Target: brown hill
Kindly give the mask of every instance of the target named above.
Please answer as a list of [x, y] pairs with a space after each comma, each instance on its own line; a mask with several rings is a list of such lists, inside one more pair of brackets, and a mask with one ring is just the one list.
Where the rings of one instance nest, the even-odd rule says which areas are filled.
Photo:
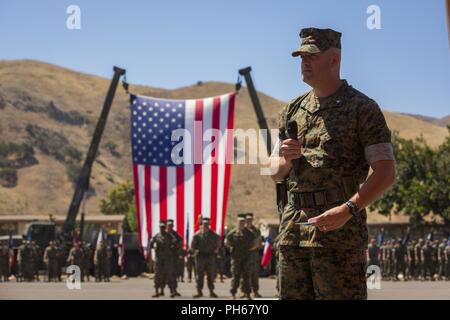
[[446, 116], [438, 120], [438, 123], [443, 126], [447, 126], [450, 125], [450, 115]]
[[[19, 144], [24, 143], [32, 147], [34, 153], [11, 153], [7, 159], [9, 165], [17, 169], [17, 180], [13, 177], [8, 185], [0, 187], [0, 214], [52, 214], [65, 216], [73, 193], [73, 178], [86, 153], [109, 83], [109, 79], [80, 73], [45, 63], [26, 60], [22, 61], [0, 61], [0, 142]], [[118, 88], [104, 134], [97, 159], [93, 168], [91, 182], [93, 193], [86, 206], [87, 214], [97, 214], [99, 203], [109, 188], [119, 181], [132, 179], [130, 155], [128, 98], [123, 89]], [[275, 192], [271, 179], [260, 175], [258, 165], [233, 165], [229, 205], [229, 217], [241, 211], [253, 211], [260, 217], [275, 217]], [[422, 134], [431, 145], [436, 146], [443, 141], [447, 133], [446, 129], [409, 116], [391, 112], [385, 112], [390, 128], [396, 130], [405, 138], [415, 138]], [[234, 85], [220, 82], [208, 82], [202, 84], [170, 90], [131, 85], [131, 91], [140, 94], [169, 98], [195, 98], [215, 95], [234, 90]], [[237, 98], [235, 128], [257, 128], [257, 121], [247, 91], [243, 88]], [[275, 128], [277, 114], [283, 102], [259, 92], [260, 99], [270, 127]]]
[[431, 117], [422, 115], [414, 114], [405, 114], [405, 115], [413, 117], [426, 122], [430, 122], [430, 123], [444, 127], [445, 127], [448, 125], [450, 125], [450, 115], [440, 118]]

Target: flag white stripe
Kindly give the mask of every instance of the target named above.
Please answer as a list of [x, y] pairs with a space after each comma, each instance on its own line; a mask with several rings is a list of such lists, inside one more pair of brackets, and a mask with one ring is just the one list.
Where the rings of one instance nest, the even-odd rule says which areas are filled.
[[189, 239], [187, 239], [187, 243], [190, 245], [192, 238], [194, 234], [194, 167], [193, 163], [194, 155], [194, 136], [195, 106], [196, 100], [186, 100], [185, 117], [185, 129], [191, 133], [190, 140], [191, 138], [190, 148], [191, 146], [190, 155], [190, 164], [184, 165], [185, 180], [184, 195], [185, 207], [185, 212], [184, 216], [187, 217], [189, 225]]
[[159, 231], [160, 213], [160, 194], [159, 190], [160, 186], [159, 177], [159, 166], [151, 166], [150, 168], [151, 190], [150, 189], [151, 195], [152, 227], [152, 235], [156, 235]]
[[145, 203], [146, 203], [145, 186], [145, 165], [138, 165], [138, 171], [139, 193], [139, 206], [140, 210], [139, 214], [140, 214], [141, 236], [141, 242], [144, 247], [148, 246], [147, 245], [148, 238], [147, 221], [147, 215]]
[[212, 114], [213, 98], [208, 98], [203, 100], [204, 103], [203, 108], [203, 135], [205, 142], [203, 142], [202, 155], [203, 162], [202, 169], [202, 217], [206, 217], [211, 218], [211, 176], [212, 172], [211, 167], [211, 152], [205, 153], [206, 146], [210, 144], [210, 136], [205, 135], [205, 132], [212, 128]]
[[174, 228], [176, 231], [177, 227], [177, 216], [176, 205], [177, 201], [176, 194], [176, 167], [167, 167], [167, 215], [168, 219], [173, 219], [174, 221]]
[[224, 191], [225, 165], [226, 152], [227, 144], [226, 146], [227, 139], [226, 134], [226, 130], [228, 122], [229, 102], [229, 95], [221, 95], [220, 118], [220, 124], [221, 138], [218, 145], [218, 176], [217, 199], [217, 216], [216, 233], [220, 234], [222, 228], [223, 220], [222, 222], [223, 212]]

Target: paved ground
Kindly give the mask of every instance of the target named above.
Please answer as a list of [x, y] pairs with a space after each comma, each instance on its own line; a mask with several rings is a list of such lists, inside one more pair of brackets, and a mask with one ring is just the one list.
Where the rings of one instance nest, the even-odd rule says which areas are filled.
[[[47, 283], [43, 282], [23, 283], [10, 282], [8, 283], [0, 283], [0, 299], [116, 299], [120, 300], [133, 299], [143, 300], [150, 299], [153, 292], [153, 280], [146, 278], [132, 278], [127, 280], [114, 279], [109, 283], [97, 283], [93, 282], [85, 283], [81, 283], [81, 290], [69, 290], [64, 283]], [[380, 299], [445, 299], [450, 300], [450, 281], [442, 282], [415, 282], [382, 282], [379, 290], [374, 289], [369, 291], [369, 299], [375, 300]], [[265, 299], [274, 299], [275, 291], [275, 279], [260, 278], [261, 293]], [[181, 299], [190, 299], [195, 292], [195, 288], [193, 283], [179, 283], [179, 291], [182, 295]], [[229, 299], [229, 294], [230, 282], [228, 278], [224, 283], [216, 283], [216, 291], [220, 299]], [[168, 290], [166, 289], [166, 299], [168, 299]], [[204, 294], [209, 293], [205, 289]]]

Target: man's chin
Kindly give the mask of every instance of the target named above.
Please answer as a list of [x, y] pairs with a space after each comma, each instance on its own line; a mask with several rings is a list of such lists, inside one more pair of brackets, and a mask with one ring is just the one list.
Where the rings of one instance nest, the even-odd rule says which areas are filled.
[[313, 81], [312, 77], [308, 76], [309, 75], [302, 74], [302, 81], [307, 84], [311, 86], [312, 86]]

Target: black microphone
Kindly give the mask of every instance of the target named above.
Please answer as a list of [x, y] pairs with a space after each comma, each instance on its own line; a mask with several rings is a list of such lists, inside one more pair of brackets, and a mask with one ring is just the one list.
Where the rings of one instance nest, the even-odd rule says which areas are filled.
[[[294, 120], [289, 120], [287, 123], [286, 129], [287, 137], [291, 139], [298, 140], [298, 126], [296, 121]], [[294, 172], [294, 174], [298, 177], [300, 173], [300, 159], [295, 159], [293, 160], [292, 160]]]

